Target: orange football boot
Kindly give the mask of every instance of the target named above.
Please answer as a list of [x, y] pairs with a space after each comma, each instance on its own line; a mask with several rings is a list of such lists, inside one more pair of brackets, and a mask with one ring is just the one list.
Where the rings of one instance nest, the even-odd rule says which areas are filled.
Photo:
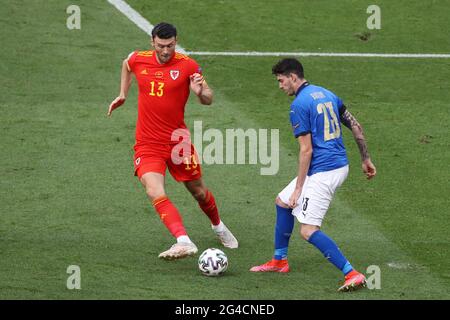
[[279, 260], [272, 259], [266, 263], [261, 265], [252, 267], [250, 270], [252, 272], [271, 272], [288, 273], [290, 270], [289, 265], [287, 259]]
[[346, 292], [356, 290], [362, 288], [366, 286], [366, 279], [364, 275], [354, 270], [345, 276], [345, 281], [343, 285], [337, 290], [341, 292]]

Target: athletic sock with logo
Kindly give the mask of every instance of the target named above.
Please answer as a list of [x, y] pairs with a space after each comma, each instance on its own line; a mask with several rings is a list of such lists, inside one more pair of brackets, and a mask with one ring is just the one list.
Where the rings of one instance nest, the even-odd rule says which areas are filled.
[[321, 251], [324, 256], [328, 260], [346, 275], [353, 270], [352, 266], [341, 252], [334, 241], [324, 233], [322, 231], [318, 230], [311, 235], [308, 241]]
[[185, 228], [183, 224], [181, 216], [178, 210], [172, 203], [166, 195], [162, 197], [158, 198], [153, 201], [153, 205], [155, 209], [159, 215], [161, 220], [172, 235], [176, 238], [187, 235]]

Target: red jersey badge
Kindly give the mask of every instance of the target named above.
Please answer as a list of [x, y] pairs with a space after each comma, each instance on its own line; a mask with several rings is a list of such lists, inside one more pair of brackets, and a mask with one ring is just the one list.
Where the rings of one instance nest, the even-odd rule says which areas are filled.
[[179, 70], [170, 70], [170, 75], [173, 80], [176, 80], [179, 76], [180, 73]]

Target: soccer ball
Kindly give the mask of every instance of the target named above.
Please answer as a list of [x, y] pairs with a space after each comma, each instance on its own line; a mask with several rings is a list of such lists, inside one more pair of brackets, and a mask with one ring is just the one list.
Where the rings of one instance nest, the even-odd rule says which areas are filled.
[[203, 275], [210, 276], [218, 276], [222, 274], [227, 270], [228, 264], [228, 259], [225, 253], [219, 249], [213, 248], [207, 248], [199, 257], [198, 266]]

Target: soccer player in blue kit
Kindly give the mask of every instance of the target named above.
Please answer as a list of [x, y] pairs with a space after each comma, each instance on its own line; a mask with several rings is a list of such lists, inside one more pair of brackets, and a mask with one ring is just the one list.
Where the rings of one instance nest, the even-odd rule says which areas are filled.
[[364, 275], [355, 270], [339, 249], [335, 242], [320, 229], [324, 218], [336, 189], [344, 182], [348, 174], [349, 168], [347, 156], [342, 137], [341, 123], [351, 130], [359, 149], [362, 161], [362, 169], [369, 180], [376, 175], [376, 169], [370, 159], [362, 128], [356, 119], [346, 108], [341, 99], [329, 90], [308, 83], [304, 76], [303, 66], [298, 60], [291, 58], [280, 60], [273, 68], [272, 72], [277, 78], [280, 88], [290, 96], [296, 96], [290, 107], [290, 119], [294, 134], [300, 145], [298, 175], [278, 195], [276, 202], [275, 250], [272, 260], [262, 265], [251, 267], [250, 272], [289, 272], [287, 257], [289, 240], [293, 229], [295, 216], [301, 224], [300, 231], [301, 237], [313, 245], [335, 266], [343, 273], [345, 278], [344, 283], [338, 290], [343, 291], [354, 290], [365, 286], [366, 280]]

